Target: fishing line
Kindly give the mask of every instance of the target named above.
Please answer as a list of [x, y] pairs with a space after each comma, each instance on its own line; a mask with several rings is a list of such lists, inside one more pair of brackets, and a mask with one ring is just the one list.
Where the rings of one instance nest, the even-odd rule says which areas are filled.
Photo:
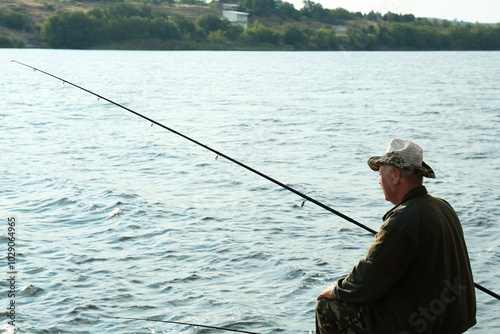
[[189, 323], [180, 322], [150, 319], [136, 318], [129, 317], [107, 316], [105, 317], [110, 318], [121, 319], [132, 320], [143, 321], [154, 322], [158, 322], [165, 323], [182, 325], [199, 327], [213, 329], [227, 331], [242, 333], [253, 334], [258, 334], [260, 333], [253, 332], [234, 329], [220, 327], [205, 325]]
[[[66, 80], [44, 71], [26, 64], [13, 60], [10, 61], [32, 69], [61, 81], [84, 91], [121, 108], [142, 118], [171, 132], [204, 148], [216, 154], [217, 157], [222, 157], [258, 175], [299, 196], [303, 198], [303, 205], [306, 201], [311, 202], [324, 209], [366, 230], [375, 235], [377, 232], [365, 225], [360, 223], [355, 220], [332, 208], [277, 180], [267, 175], [262, 173], [257, 170], [230, 157], [208, 146], [185, 135], [150, 118], [122, 105], [107, 98], [82, 87]], [[499, 300], [500, 300], [500, 295], [474, 282], [475, 287]]]
[[238, 161], [206, 145], [183, 134], [154, 120], [135, 111], [109, 99], [91, 91], [66, 80], [41, 70], [26, 64], [13, 60], [11, 61], [32, 69], [34, 70], [52, 77], [65, 83], [73, 86], [88, 93], [128, 111], [144, 119], [169, 131], [194, 143], [216, 154], [217, 157], [222, 157], [266, 179], [284, 188], [308, 201], [313, 203], [362, 228], [373, 234], [377, 233], [376, 231], [366, 226], [322, 203], [275, 179], [254, 169], [253, 168]]

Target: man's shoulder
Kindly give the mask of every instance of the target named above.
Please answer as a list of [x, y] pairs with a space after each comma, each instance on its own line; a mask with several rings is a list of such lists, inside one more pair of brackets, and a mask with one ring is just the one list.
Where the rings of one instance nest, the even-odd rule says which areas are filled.
[[413, 239], [418, 239], [420, 226], [420, 220], [419, 207], [416, 199], [411, 199], [400, 204], [394, 208], [384, 216], [384, 223], [382, 229], [390, 230], [391, 229], [396, 229], [408, 235]]

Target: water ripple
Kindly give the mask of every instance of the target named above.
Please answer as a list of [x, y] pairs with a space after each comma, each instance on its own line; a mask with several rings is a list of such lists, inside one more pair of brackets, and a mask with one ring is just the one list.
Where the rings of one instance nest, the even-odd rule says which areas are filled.
[[[297, 196], [215, 155], [119, 109], [41, 75], [6, 65], [0, 67], [2, 79], [0, 86], [13, 93], [2, 95], [2, 131], [9, 140], [2, 144], [2, 211], [19, 216], [20, 311], [17, 331], [28, 333], [209, 333], [192, 327], [117, 320], [114, 316], [178, 320], [267, 333], [307, 333], [314, 328], [315, 297], [329, 284], [348, 273], [373, 241], [373, 236], [332, 214]], [[498, 130], [500, 108], [497, 53], [379, 53], [113, 52], [54, 50], [15, 50], [21, 57], [36, 65], [96, 90], [225, 153], [377, 230], [391, 204], [384, 202], [377, 175], [366, 167], [367, 157], [382, 153], [391, 137], [403, 137], [418, 141], [439, 178], [426, 183], [431, 193], [447, 199], [457, 210], [463, 224], [476, 282], [493, 289], [500, 278], [496, 265], [500, 259], [497, 222], [500, 212]], [[493, 298], [478, 292], [478, 323], [470, 333], [491, 333], [500, 326]], [[10, 58], [8, 51], [0, 49], [0, 60]], [[1, 333], [11, 333], [4, 324]]]

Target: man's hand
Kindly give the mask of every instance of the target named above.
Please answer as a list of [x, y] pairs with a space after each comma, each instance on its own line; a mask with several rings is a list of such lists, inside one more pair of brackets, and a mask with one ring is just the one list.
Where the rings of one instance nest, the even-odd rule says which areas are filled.
[[317, 300], [321, 299], [322, 298], [334, 299], [333, 294], [332, 295], [333, 290], [336, 285], [336, 283], [334, 283], [322, 292], [317, 298]]

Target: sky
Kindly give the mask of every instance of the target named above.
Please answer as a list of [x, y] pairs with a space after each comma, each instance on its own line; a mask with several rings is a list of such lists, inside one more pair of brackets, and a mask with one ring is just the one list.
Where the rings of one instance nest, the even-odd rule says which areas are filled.
[[[456, 20], [474, 23], [500, 23], [500, 0], [311, 0], [312, 2], [322, 4], [323, 8], [333, 9], [340, 7], [346, 9], [351, 12], [357, 12], [368, 13], [372, 10], [384, 14], [388, 11], [399, 14], [413, 14], [417, 17], [437, 18], [446, 19], [450, 21]], [[303, 8], [303, 0], [283, 0], [293, 4], [296, 9]]]

